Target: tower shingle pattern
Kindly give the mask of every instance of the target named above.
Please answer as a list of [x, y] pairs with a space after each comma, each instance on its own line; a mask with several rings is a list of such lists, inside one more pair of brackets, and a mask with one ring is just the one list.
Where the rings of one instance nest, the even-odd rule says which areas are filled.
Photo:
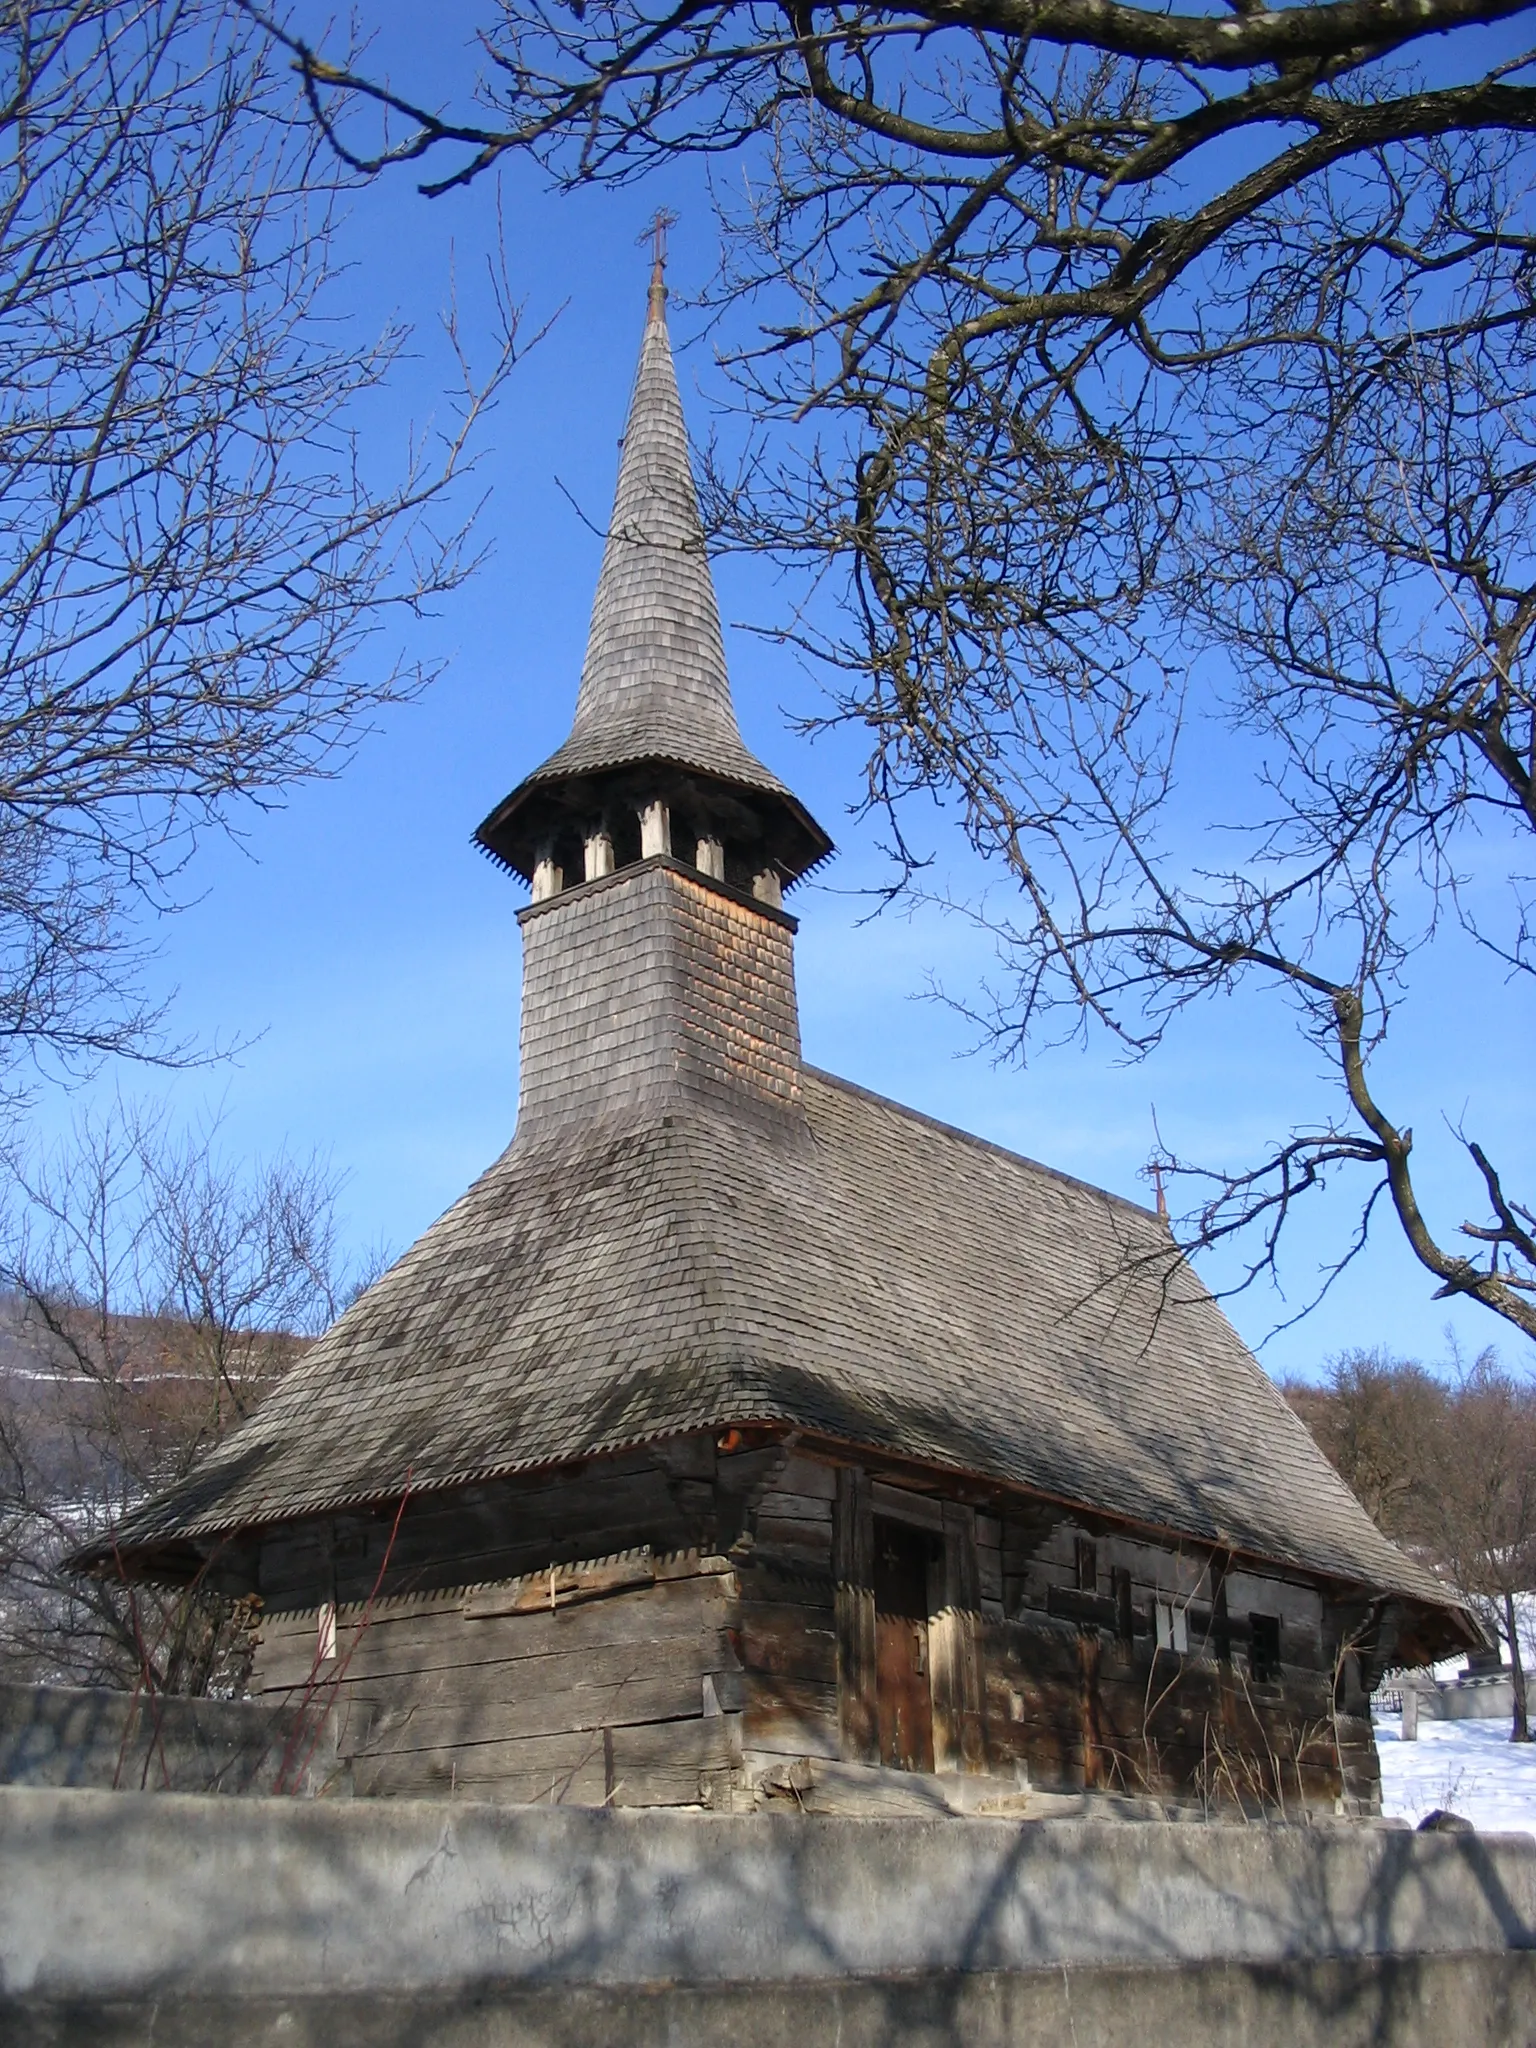
[[567, 742], [527, 780], [536, 784], [655, 758], [711, 774], [747, 788], [788, 796], [785, 786], [744, 746], [734, 715], [716, 601], [690, 465], [687, 438], [667, 332], [658, 307], [647, 321], [630, 407], [613, 510], [602, 562], [573, 727]]

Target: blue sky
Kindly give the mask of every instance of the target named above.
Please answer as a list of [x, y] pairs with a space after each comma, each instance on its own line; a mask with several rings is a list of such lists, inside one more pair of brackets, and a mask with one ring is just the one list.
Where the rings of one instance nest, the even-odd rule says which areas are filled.
[[[687, 180], [559, 201], [522, 174], [502, 186], [506, 257], [532, 326], [558, 312], [552, 332], [514, 374], [483, 443], [485, 568], [403, 644], [448, 668], [424, 700], [389, 714], [340, 778], [301, 790], [283, 811], [246, 818], [240, 846], [209, 842], [193, 870], [198, 902], [161, 926], [154, 986], [174, 993], [174, 1027], [204, 1043], [248, 1041], [231, 1061], [173, 1077], [104, 1073], [92, 1088], [169, 1097], [178, 1115], [222, 1112], [224, 1143], [240, 1153], [320, 1149], [346, 1174], [345, 1217], [352, 1240], [403, 1249], [505, 1145], [515, 1123], [520, 891], [469, 844], [478, 818], [565, 735], [574, 699], [601, 542], [571, 503], [602, 525], [645, 306], [646, 260], [635, 241], [661, 196], [680, 213], [671, 273], [681, 295], [704, 283], [715, 255], [706, 200]], [[740, 720], [749, 745], [790, 782], [839, 842], [840, 859], [791, 902], [803, 920], [798, 959], [805, 1052], [817, 1064], [1141, 1201], [1155, 1105], [1165, 1140], [1182, 1155], [1238, 1159], [1331, 1103], [1323, 1065], [1273, 1006], [1244, 1000], [1194, 1014], [1145, 1065], [1123, 1066], [1107, 1044], [1058, 1051], [1021, 1070], [966, 1056], [970, 1027], [921, 993], [934, 976], [962, 995], [988, 972], [987, 943], [963, 922], [929, 913], [864, 920], [882, 868], [873, 830], [850, 819], [861, 763], [850, 741], [797, 739], [789, 721], [817, 707], [817, 682], [791, 654], [732, 626], [775, 617], [785, 597], [763, 566], [731, 559], [716, 571]], [[1529, 1012], [1471, 952], [1449, 947], [1400, 1019], [1382, 1088], [1415, 1123], [1432, 1210], [1459, 1222], [1476, 1196], [1446, 1124], [1461, 1117], [1528, 1169], [1536, 1125]], [[496, 217], [491, 185], [429, 204], [403, 178], [359, 197], [345, 235], [347, 304], [365, 328], [399, 313], [417, 330], [417, 350], [365, 421], [369, 456], [386, 465], [440, 405], [448, 365], [433, 328], [455, 275], [467, 326], [484, 312], [479, 278]], [[1426, 1359], [1443, 1355], [1448, 1315], [1383, 1218], [1374, 1247], [1317, 1312], [1262, 1351], [1270, 1370], [1308, 1372], [1341, 1347], [1381, 1343]], [[1255, 1344], [1304, 1299], [1348, 1207], [1348, 1197], [1297, 1224], [1286, 1299], [1252, 1292], [1229, 1306], [1241, 1332]], [[695, 433], [707, 431], [714, 367], [684, 308], [672, 320], [685, 401]], [[963, 848], [936, 820], [937, 875], [974, 886]], [[1512, 1341], [1487, 1317], [1463, 1309], [1453, 1320], [1464, 1345]], [[67, 1122], [71, 1104], [54, 1093], [38, 1104], [44, 1129]], [[436, 57], [449, 62], [455, 11], [439, 9]]]

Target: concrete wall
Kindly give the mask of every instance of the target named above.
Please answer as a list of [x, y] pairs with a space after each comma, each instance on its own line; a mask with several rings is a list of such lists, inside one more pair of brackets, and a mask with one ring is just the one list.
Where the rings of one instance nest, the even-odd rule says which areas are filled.
[[1513, 1718], [1514, 1690], [1512, 1672], [1439, 1682], [1422, 1674], [1407, 1674], [1397, 1688], [1405, 1700], [1410, 1690], [1417, 1693], [1420, 1719], [1453, 1721], [1490, 1719], [1508, 1722]]
[[1166, 2048], [1525, 2048], [1536, 2036], [1536, 1954], [1310, 1961], [1286, 1965], [1211, 1964], [1190, 1968], [1073, 1968], [1024, 1974], [975, 1973], [760, 1986], [506, 1987], [391, 1995], [140, 1998], [103, 2004], [0, 1997], [0, 2021], [8, 2048]]
[[506, 1808], [427, 1802], [233, 1800], [0, 1790], [0, 2032], [24, 2042], [185, 2040], [531, 2044], [576, 2041], [795, 2043], [1052, 2041], [1205, 2044], [1231, 2040], [1389, 2044], [1536, 2041], [1536, 1841], [1381, 1830], [1073, 1822], [873, 1820]]
[[153, 1698], [113, 1690], [0, 1684], [0, 1785], [53, 1786], [79, 1789], [243, 1793], [290, 1789], [307, 1794], [339, 1786], [336, 1730], [324, 1712], [258, 1703], [175, 1697]]

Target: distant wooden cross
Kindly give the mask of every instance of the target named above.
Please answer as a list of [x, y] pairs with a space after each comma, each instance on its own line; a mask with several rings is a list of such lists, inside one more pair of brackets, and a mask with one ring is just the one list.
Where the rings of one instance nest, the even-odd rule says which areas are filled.
[[649, 238], [653, 255], [653, 281], [659, 281], [664, 273], [667, 254], [667, 233], [670, 227], [677, 224], [678, 216], [665, 208], [658, 208], [653, 220], [637, 239], [642, 247]]

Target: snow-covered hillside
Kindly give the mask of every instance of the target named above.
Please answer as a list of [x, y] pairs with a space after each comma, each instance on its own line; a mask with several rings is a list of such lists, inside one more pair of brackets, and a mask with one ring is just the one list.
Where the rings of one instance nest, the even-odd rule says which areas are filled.
[[1536, 1831], [1536, 1744], [1511, 1744], [1509, 1721], [1420, 1721], [1418, 1742], [1402, 1742], [1400, 1715], [1379, 1712], [1374, 1718], [1382, 1771], [1384, 1815], [1401, 1815], [1415, 1824], [1426, 1814], [1440, 1807], [1459, 1813], [1485, 1832]]

